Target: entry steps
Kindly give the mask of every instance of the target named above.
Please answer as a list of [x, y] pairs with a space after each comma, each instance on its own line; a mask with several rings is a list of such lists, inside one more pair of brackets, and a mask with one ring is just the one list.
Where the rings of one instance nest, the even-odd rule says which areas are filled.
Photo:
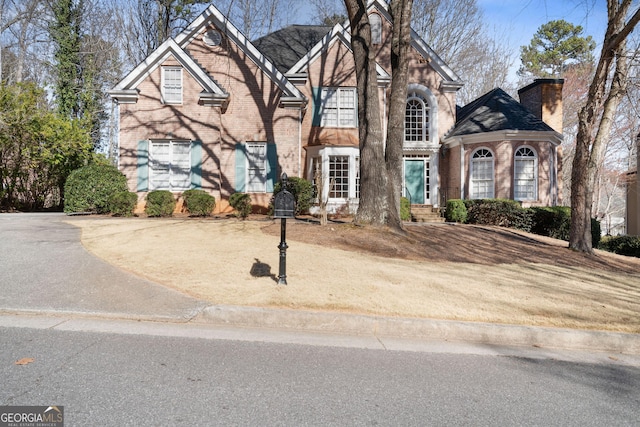
[[411, 222], [445, 222], [445, 220], [442, 216], [439, 208], [436, 208], [431, 205], [411, 205]]

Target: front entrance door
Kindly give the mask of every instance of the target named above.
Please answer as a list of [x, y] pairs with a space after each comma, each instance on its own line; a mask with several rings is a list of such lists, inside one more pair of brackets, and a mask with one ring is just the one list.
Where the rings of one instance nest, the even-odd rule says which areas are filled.
[[409, 198], [412, 204], [425, 204], [425, 160], [421, 159], [404, 159], [404, 166], [405, 196]]

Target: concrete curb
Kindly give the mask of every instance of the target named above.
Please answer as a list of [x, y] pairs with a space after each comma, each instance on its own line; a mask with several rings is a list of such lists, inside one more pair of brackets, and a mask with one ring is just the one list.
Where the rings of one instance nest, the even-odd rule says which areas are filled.
[[640, 334], [634, 334], [513, 325], [506, 325], [411, 318], [397, 318], [321, 312], [313, 312], [282, 309], [270, 309], [236, 306], [208, 306], [192, 322], [222, 325], [279, 329], [387, 337], [456, 341], [499, 346], [528, 346], [572, 350], [583, 350], [640, 355]]

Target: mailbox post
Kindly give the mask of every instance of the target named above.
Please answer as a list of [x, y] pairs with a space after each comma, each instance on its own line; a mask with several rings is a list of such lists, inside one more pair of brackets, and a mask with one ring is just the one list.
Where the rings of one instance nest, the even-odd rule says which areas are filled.
[[281, 191], [275, 195], [274, 204], [274, 219], [281, 219], [281, 240], [278, 247], [280, 251], [279, 267], [278, 284], [286, 285], [286, 251], [288, 247], [286, 243], [286, 218], [295, 218], [295, 199], [292, 193], [289, 192], [287, 188], [288, 179], [286, 173], [283, 173], [281, 177]]

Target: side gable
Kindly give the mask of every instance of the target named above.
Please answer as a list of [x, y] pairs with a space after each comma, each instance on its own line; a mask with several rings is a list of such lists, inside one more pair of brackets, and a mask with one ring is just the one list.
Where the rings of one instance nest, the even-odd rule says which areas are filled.
[[120, 103], [133, 103], [137, 102], [138, 96], [137, 86], [143, 81], [154, 71], [172, 56], [198, 82], [204, 91], [200, 94], [200, 101], [207, 105], [222, 106], [228, 99], [228, 93], [222, 88], [181, 48], [177, 44], [174, 40], [168, 39], [160, 46], [144, 61], [140, 64], [126, 77], [117, 84], [115, 88], [109, 91], [109, 95]]

